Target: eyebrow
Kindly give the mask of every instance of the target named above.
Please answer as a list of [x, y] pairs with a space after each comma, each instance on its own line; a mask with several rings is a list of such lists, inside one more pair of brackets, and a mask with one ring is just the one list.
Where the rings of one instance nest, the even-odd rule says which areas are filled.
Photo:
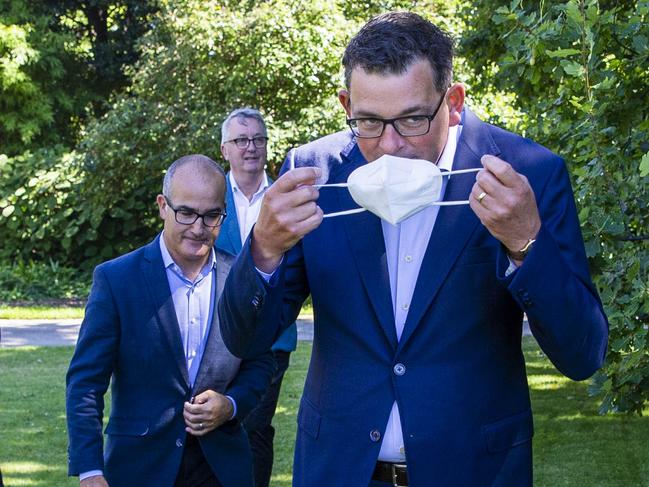
[[[263, 133], [260, 132], [253, 134], [252, 138], [259, 137], [267, 137], [267, 135]], [[236, 136], [235, 135], [234, 139], [241, 138], [248, 138], [248, 135], [246, 134], [240, 134]]]
[[[181, 211], [189, 211], [199, 214], [197, 213], [202, 213], [193, 208], [185, 205], [180, 205], [176, 207], [176, 210]], [[223, 208], [219, 207], [214, 208], [210, 209], [201, 214], [207, 214], [215, 212], [223, 211]]]
[[[390, 118], [398, 118], [410, 115], [427, 113], [426, 114], [430, 113], [432, 109], [427, 105], [416, 105], [407, 108], [403, 110], [395, 117], [387, 117]], [[381, 119], [384, 118], [375, 113], [369, 111], [361, 110], [355, 113], [353, 118], [372, 118]]]

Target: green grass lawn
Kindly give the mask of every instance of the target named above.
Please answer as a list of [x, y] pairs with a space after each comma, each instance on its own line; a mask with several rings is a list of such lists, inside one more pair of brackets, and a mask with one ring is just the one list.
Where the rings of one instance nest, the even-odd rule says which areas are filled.
[[83, 307], [62, 307], [36, 306], [4, 306], [0, 305], [0, 319], [11, 319], [11, 320], [26, 319], [82, 319], [85, 311]]
[[[574, 383], [562, 377], [539, 352], [533, 340], [526, 339], [525, 346], [535, 419], [534, 457], [535, 463], [535, 486], [649, 486], [649, 408], [643, 417], [631, 417], [615, 415], [601, 416], [597, 414], [598, 400], [588, 397], [585, 383]], [[56, 487], [79, 485], [76, 480], [67, 479], [64, 378], [72, 348], [25, 347], [17, 349], [0, 349], [0, 464], [7, 487], [20, 486]], [[276, 460], [272, 485], [286, 487], [291, 484], [292, 453], [297, 409], [310, 354], [310, 343], [300, 342], [298, 351], [291, 356], [291, 365], [285, 379], [275, 420], [276, 431]]]

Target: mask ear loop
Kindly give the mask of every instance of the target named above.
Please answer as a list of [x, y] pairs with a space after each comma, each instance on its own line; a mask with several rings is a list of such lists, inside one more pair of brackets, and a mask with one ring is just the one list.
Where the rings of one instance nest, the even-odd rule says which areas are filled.
[[[346, 210], [323, 215], [323, 218], [328, 218], [359, 213], [367, 210], [361, 207], [356, 209]], [[453, 171], [444, 171], [438, 176], [443, 177], [480, 171], [484, 168], [472, 168]], [[456, 201], [443, 201], [431, 202], [431, 206], [446, 206], [465, 205], [470, 203], [469, 200], [460, 200]], [[348, 187], [348, 183], [332, 183], [328, 184], [317, 184], [312, 186], [318, 189], [327, 188], [343, 188]]]

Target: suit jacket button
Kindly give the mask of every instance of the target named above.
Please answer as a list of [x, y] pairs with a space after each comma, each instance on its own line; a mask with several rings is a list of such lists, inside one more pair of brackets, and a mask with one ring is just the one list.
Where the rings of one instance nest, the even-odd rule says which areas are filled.
[[181, 439], [177, 439], [176, 442], [176, 446], [180, 448], [181, 447], [183, 446], [183, 443]]
[[370, 438], [372, 442], [377, 442], [381, 439], [381, 435], [380, 431], [375, 429], [370, 432]]
[[406, 370], [406, 369], [405, 365], [401, 363], [397, 363], [393, 368], [394, 373], [398, 376], [402, 376], [405, 374]]

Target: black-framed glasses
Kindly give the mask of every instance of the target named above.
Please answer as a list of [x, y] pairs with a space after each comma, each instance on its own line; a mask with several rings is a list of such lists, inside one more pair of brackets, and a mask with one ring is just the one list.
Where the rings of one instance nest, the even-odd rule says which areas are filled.
[[409, 137], [425, 135], [429, 132], [431, 123], [436, 116], [446, 96], [442, 96], [434, 112], [430, 115], [413, 115], [389, 119], [373, 118], [359, 118], [347, 119], [347, 123], [354, 135], [360, 138], [379, 138], [383, 133], [387, 124], [392, 125], [398, 134], [404, 137]]
[[192, 209], [184, 207], [175, 208], [167, 197], [164, 196], [166, 203], [174, 212], [176, 222], [183, 225], [193, 225], [200, 217], [204, 225], [211, 228], [215, 228], [222, 224], [228, 213], [224, 210], [216, 210], [210, 211], [204, 214], [200, 214]]
[[262, 148], [266, 146], [268, 141], [268, 137], [262, 136], [257, 136], [259, 137], [249, 138], [243, 137], [232, 139], [225, 142], [234, 142], [237, 148], [242, 149], [247, 149], [251, 141], [253, 143], [254, 147], [258, 148]]

